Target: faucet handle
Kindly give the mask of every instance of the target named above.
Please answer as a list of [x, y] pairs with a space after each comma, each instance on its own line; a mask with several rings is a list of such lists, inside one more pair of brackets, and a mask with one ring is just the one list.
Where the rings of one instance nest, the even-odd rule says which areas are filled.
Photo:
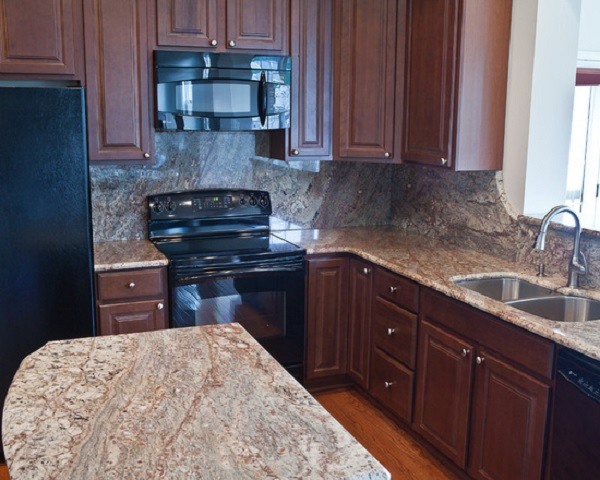
[[588, 273], [588, 267], [586, 258], [583, 252], [580, 251], [578, 255], [579, 257], [579, 261], [577, 265], [573, 265], [577, 268], [578, 273], [583, 274], [585, 274], [584, 275]]

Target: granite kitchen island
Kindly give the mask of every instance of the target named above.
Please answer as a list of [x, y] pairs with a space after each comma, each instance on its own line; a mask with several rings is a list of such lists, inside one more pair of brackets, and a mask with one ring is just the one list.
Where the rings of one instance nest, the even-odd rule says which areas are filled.
[[232, 479], [256, 478], [389, 479], [389, 473], [348, 433], [237, 323], [136, 334], [51, 342], [25, 359], [14, 379], [4, 407], [3, 441], [12, 480], [61, 479]]

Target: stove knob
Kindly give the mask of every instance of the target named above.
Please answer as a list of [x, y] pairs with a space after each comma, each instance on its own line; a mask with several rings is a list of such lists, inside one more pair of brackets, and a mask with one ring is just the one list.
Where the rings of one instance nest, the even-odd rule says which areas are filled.
[[176, 202], [170, 201], [166, 204], [166, 210], [169, 212], [173, 212], [176, 210], [177, 206]]
[[249, 201], [249, 204], [252, 206], [256, 206], [257, 202], [255, 198], [253, 197], [251, 197]]
[[260, 205], [261, 207], [265, 207], [268, 206], [268, 198], [266, 196], [262, 196], [260, 199]]
[[160, 202], [155, 202], [153, 207], [153, 211], [158, 214], [164, 211], [164, 205]]
[[246, 199], [244, 197], [240, 197], [240, 201], [239, 202], [241, 206], [242, 204], [242, 206], [246, 204]]

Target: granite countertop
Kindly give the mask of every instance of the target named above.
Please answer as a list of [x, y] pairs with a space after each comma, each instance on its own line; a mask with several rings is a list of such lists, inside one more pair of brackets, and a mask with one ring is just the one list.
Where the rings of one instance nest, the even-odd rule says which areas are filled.
[[190, 479], [209, 478], [232, 479], [285, 478], [387, 479], [389, 473], [345, 430], [237, 323], [124, 335], [51, 342], [26, 358], [15, 376], [5, 403], [3, 421], [3, 442], [12, 480], [87, 479]]
[[163, 266], [168, 265], [168, 259], [160, 252], [155, 247], [149, 240], [130, 240], [128, 241], [122, 241], [102, 242], [94, 243], [94, 268], [96, 272]]
[[552, 276], [541, 279], [535, 275], [533, 266], [507, 261], [491, 255], [446, 244], [440, 241], [417, 235], [411, 235], [393, 227], [353, 227], [349, 228], [315, 230], [292, 230], [275, 233], [280, 237], [305, 248], [308, 254], [344, 252], [352, 253], [456, 299], [464, 302], [518, 326], [596, 359], [600, 359], [600, 321], [577, 323], [554, 322], [516, 309], [472, 291], [454, 284], [452, 280], [464, 278], [480, 278], [508, 274], [566, 293], [600, 299], [600, 293], [596, 290], [570, 289], [565, 287], [566, 277]]

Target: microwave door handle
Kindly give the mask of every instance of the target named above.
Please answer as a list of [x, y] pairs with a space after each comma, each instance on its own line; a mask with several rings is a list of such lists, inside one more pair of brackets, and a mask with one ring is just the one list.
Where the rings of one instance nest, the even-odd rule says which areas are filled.
[[258, 88], [258, 107], [260, 120], [262, 126], [265, 126], [267, 110], [267, 85], [265, 72], [263, 71], [261, 74], [260, 80]]

